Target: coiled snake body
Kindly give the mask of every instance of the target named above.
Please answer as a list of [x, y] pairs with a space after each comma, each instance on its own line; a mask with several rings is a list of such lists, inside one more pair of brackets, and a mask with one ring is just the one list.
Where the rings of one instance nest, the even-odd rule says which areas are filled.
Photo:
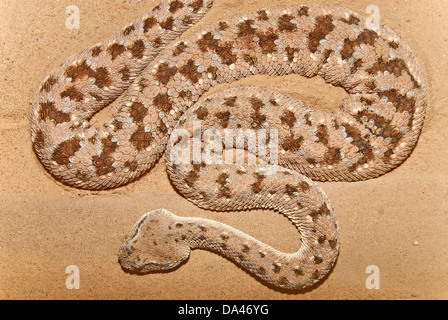
[[[127, 236], [120, 250], [119, 261], [124, 268], [144, 272], [174, 268], [187, 258], [191, 249], [200, 248], [220, 253], [271, 285], [292, 290], [307, 287], [322, 279], [333, 266], [339, 250], [338, 227], [332, 206], [323, 191], [313, 181], [354, 181], [374, 178], [396, 167], [410, 154], [418, 138], [423, 121], [426, 103], [426, 87], [419, 67], [410, 49], [391, 29], [382, 26], [375, 30], [367, 28], [363, 17], [349, 10], [335, 6], [307, 5], [262, 9], [213, 24], [186, 39], [175, 40], [180, 34], [204, 15], [212, 5], [213, 0], [163, 0], [152, 11], [109, 38], [67, 59], [46, 78], [33, 104], [31, 115], [32, 144], [43, 165], [57, 178], [74, 187], [89, 189], [107, 189], [125, 184], [148, 171], [165, 151], [168, 172], [176, 188], [189, 200], [201, 207], [216, 210], [239, 210], [262, 208], [277, 210], [287, 216], [300, 232], [301, 246], [297, 252], [290, 254], [283, 253], [230, 226], [211, 220], [176, 216], [163, 209], [144, 214]], [[195, 135], [194, 121], [201, 122], [200, 135], [212, 129], [224, 136], [229, 130], [278, 131], [278, 139], [267, 136], [267, 150], [278, 147], [278, 166], [274, 173], [269, 173], [269, 159], [258, 153], [259, 162], [232, 164], [222, 161], [178, 162], [174, 151], [190, 149], [190, 140], [172, 136], [174, 128]], [[202, 97], [212, 86], [255, 74], [284, 75], [293, 73], [307, 77], [319, 75], [328, 83], [344, 88], [349, 95], [337, 111], [316, 110], [293, 98], [259, 88], [239, 87]], [[96, 112], [108, 105], [124, 93], [122, 102], [105, 126], [94, 126], [89, 121]], [[206, 149], [208, 140], [204, 138], [200, 143], [201, 151]]]

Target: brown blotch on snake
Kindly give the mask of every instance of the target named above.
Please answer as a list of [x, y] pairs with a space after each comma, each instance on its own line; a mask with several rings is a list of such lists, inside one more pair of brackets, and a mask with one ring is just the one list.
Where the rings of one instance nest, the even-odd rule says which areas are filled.
[[91, 49], [92, 55], [92, 57], [96, 57], [99, 56], [102, 51], [103, 51], [101, 47], [99, 46], [97, 46]]
[[68, 140], [64, 141], [57, 146], [53, 153], [52, 158], [55, 161], [60, 165], [68, 165], [70, 162], [70, 157], [74, 155], [81, 147], [80, 143], [81, 139], [79, 137], [75, 137]]
[[164, 85], [166, 85], [178, 71], [176, 67], [170, 67], [167, 63], [163, 63], [158, 66], [155, 76], [158, 81]]
[[333, 17], [328, 14], [327, 15], [321, 16], [316, 17], [316, 22], [314, 28], [310, 33], [308, 37], [309, 41], [308, 43], [308, 47], [311, 53], [315, 53], [316, 52], [321, 40], [323, 40], [335, 27], [333, 23]]
[[296, 138], [291, 135], [292, 136], [289, 136], [285, 137], [281, 143], [281, 147], [286, 151], [295, 152], [299, 151], [302, 146], [304, 139], [302, 136]]
[[343, 18], [339, 20], [346, 23], [347, 23], [351, 25], [358, 25], [360, 21], [360, 19], [355, 16], [356, 15], [350, 14], [349, 19]]
[[49, 102], [44, 102], [40, 103], [40, 114], [39, 116], [40, 120], [47, 120], [47, 119], [55, 121], [56, 124], [60, 124], [71, 120], [71, 118], [70, 114], [64, 112], [57, 109], [56, 109], [55, 104], [56, 103], [52, 102], [47, 101]]
[[123, 30], [123, 35], [126, 36], [130, 34], [131, 32], [135, 31], [135, 26], [133, 25], [131, 25], [129, 26]]
[[130, 109], [130, 114], [133, 119], [136, 123], [141, 123], [148, 112], [148, 110], [142, 103], [138, 102], [133, 102]]
[[108, 47], [107, 50], [107, 51], [111, 56], [112, 61], [116, 59], [119, 55], [123, 54], [126, 50], [126, 49], [123, 45], [116, 43], [114, 43]]
[[41, 87], [41, 91], [44, 91], [49, 92], [52, 86], [57, 83], [57, 79], [54, 77], [50, 76], [44, 83]]
[[256, 183], [255, 181], [252, 185], [251, 183], [251, 188], [252, 192], [256, 194], [261, 192], [262, 188], [262, 183], [265, 178], [266, 178], [265, 176], [258, 173], [257, 172], [255, 176], [256, 180]]
[[298, 10], [299, 17], [300, 16], [307, 16], [305, 17], [309, 16], [309, 8], [305, 6], [304, 6], [302, 7]]
[[150, 146], [153, 141], [153, 138], [150, 132], [146, 132], [144, 127], [143, 126], [139, 126], [137, 130], [132, 134], [129, 141], [135, 148], [135, 149], [139, 151], [145, 149]]
[[79, 102], [83, 100], [84, 99], [84, 95], [74, 86], [70, 86], [72, 87], [69, 87], [63, 91], [62, 91], [60, 95], [62, 99], [63, 98], [67, 97], [71, 100]]
[[179, 72], [183, 75], [193, 83], [197, 83], [202, 75], [198, 72], [197, 67], [194, 62], [194, 60], [190, 59], [184, 66], [179, 69]]
[[115, 170], [113, 164], [115, 161], [111, 154], [116, 150], [117, 146], [117, 142], [113, 142], [110, 137], [106, 137], [101, 140], [103, 149], [102, 153], [98, 156], [93, 156], [92, 160], [95, 167], [99, 175], [104, 175], [109, 173]]
[[259, 10], [261, 11], [257, 11], [258, 17], [257, 16], [258, 20], [265, 21], [269, 19], [267, 14], [266, 10]]
[[183, 8], [184, 6], [185, 5], [181, 2], [177, 0], [175, 0], [171, 2], [169, 6], [169, 11], [174, 14], [175, 13], [179, 10]]
[[374, 45], [377, 39], [378, 39], [378, 35], [375, 31], [371, 30], [366, 30], [361, 33], [360, 33], [356, 39], [352, 41], [348, 38], [344, 39], [344, 44], [342, 49], [341, 54], [342, 59], [350, 59], [355, 51], [355, 48], [360, 46], [363, 44], [370, 45], [370, 46]]
[[176, 47], [174, 51], [173, 50], [173, 55], [176, 56], [177, 56], [184, 52], [187, 47], [188, 47], [184, 42], [180, 42]]
[[129, 50], [134, 58], [138, 59], [142, 59], [144, 55], [145, 47], [143, 40], [138, 40], [134, 42], [132, 46], [127, 47], [127, 50]]
[[219, 112], [215, 114], [215, 115], [219, 122], [222, 128], [227, 128], [229, 123], [230, 115], [231, 115], [229, 111], [225, 111], [223, 112]]
[[219, 188], [218, 195], [220, 197], [230, 198], [231, 196], [231, 191], [228, 185], [227, 179], [230, 177], [227, 173], [223, 173], [219, 175], [217, 180], [215, 181], [219, 184]]
[[174, 21], [173, 17], [170, 17], [168, 18], [164, 21], [163, 22], [159, 22], [160, 27], [166, 30], [171, 30], [173, 27], [173, 23]]
[[153, 102], [154, 106], [160, 110], [165, 112], [169, 112], [172, 108], [172, 101], [168, 95], [166, 94], [158, 94], [155, 98], [154, 96]]
[[146, 33], [152, 28], [156, 25], [157, 21], [154, 17], [149, 17], [145, 19], [143, 25], [144, 33]]
[[130, 80], [131, 76], [130, 70], [128, 66], [125, 66], [118, 71], [122, 76], [122, 81], [124, 82], [128, 82]]
[[286, 31], [287, 32], [291, 32], [297, 29], [297, 25], [294, 23], [290, 21], [295, 19], [294, 18], [292, 15], [284, 14], [278, 20], [278, 27], [280, 32]]

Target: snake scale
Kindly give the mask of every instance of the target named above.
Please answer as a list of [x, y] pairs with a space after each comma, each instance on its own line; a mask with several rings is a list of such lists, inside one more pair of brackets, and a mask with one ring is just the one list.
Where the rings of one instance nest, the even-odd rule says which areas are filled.
[[[212, 6], [212, 0], [163, 0], [154, 9], [110, 37], [70, 57], [46, 77], [33, 103], [31, 115], [31, 133], [34, 150], [42, 163], [54, 177], [73, 187], [88, 189], [107, 189], [123, 185], [146, 173], [162, 155], [166, 154], [167, 170], [174, 185], [181, 194], [200, 207], [220, 211], [262, 208], [275, 210], [285, 215], [300, 232], [301, 246], [296, 253], [283, 253], [228, 225], [207, 219], [177, 216], [162, 208], [145, 214], [128, 234], [119, 251], [119, 261], [124, 268], [139, 272], [161, 271], [174, 268], [188, 258], [190, 250], [199, 248], [214, 251], [234, 262], [264, 282], [278, 288], [299, 289], [314, 285], [332, 269], [339, 251], [338, 227], [334, 211], [326, 195], [314, 181], [356, 181], [374, 178], [394, 168], [406, 159], [416, 144], [423, 122], [426, 104], [426, 86], [419, 66], [409, 47], [388, 27], [366, 28], [366, 18], [341, 7], [314, 4], [261, 9], [215, 23], [190, 36], [178, 38], [182, 33], [198, 21]], [[252, 87], [238, 87], [203, 96], [211, 87], [257, 74], [277, 76], [295, 74], [307, 77], [321, 76], [327, 83], [343, 88], [348, 94], [336, 111], [316, 110], [297, 100], [269, 90]], [[248, 143], [241, 146], [258, 160], [254, 162], [230, 163], [226, 161], [179, 161], [178, 155], [189, 150], [196, 134], [210, 135], [199, 141], [199, 150], [204, 153], [213, 134], [223, 136], [232, 130], [266, 132], [275, 129], [277, 136], [265, 134], [266, 150], [278, 149], [278, 160], [275, 167], [268, 163], [273, 159], [258, 151], [249, 150]], [[90, 121], [94, 114], [121, 96], [121, 102], [105, 125], [94, 126]], [[191, 134], [189, 139], [172, 134], [179, 130]]]

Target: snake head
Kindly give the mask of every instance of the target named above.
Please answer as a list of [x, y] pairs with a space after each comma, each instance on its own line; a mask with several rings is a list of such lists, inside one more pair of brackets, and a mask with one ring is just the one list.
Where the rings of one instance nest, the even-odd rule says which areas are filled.
[[147, 213], [140, 218], [126, 237], [119, 251], [119, 262], [123, 268], [133, 272], [144, 273], [169, 270], [176, 267], [189, 257], [190, 252], [190, 248], [179, 236], [174, 227], [178, 217], [163, 208]]

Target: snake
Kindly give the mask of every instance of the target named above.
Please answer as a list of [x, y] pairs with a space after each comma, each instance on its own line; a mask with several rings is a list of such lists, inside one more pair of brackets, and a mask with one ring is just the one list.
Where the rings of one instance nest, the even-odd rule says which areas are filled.
[[[338, 6], [313, 4], [264, 8], [213, 23], [188, 36], [181, 36], [212, 8], [213, 0], [162, 0], [152, 10], [111, 36], [71, 56], [52, 70], [42, 83], [32, 104], [30, 125], [32, 146], [41, 163], [54, 178], [72, 187], [90, 190], [111, 189], [127, 184], [148, 172], [161, 157], [165, 156], [167, 172], [177, 191], [199, 207], [215, 211], [274, 210], [287, 217], [300, 234], [300, 248], [294, 253], [282, 252], [227, 224], [203, 218], [178, 216], [165, 209], [157, 209], [142, 216], [125, 237], [118, 253], [119, 262], [125, 270], [142, 273], [172, 270], [183, 264], [194, 249], [208, 250], [222, 255], [267, 285], [277, 289], [298, 290], [312, 286], [326, 277], [335, 265], [340, 248], [339, 229], [334, 209], [317, 181], [360, 181], [378, 177], [400, 165], [410, 154], [416, 145], [424, 120], [427, 96], [425, 80], [416, 58], [406, 43], [388, 26], [370, 27], [362, 15]], [[209, 94], [211, 88], [255, 75], [282, 76], [292, 74], [308, 78], [319, 76], [328, 84], [345, 89], [347, 95], [336, 110], [316, 109], [295, 98], [265, 88], [239, 86]], [[96, 125], [91, 120], [94, 115], [118, 99], [117, 105], [109, 119], [103, 124]]]

